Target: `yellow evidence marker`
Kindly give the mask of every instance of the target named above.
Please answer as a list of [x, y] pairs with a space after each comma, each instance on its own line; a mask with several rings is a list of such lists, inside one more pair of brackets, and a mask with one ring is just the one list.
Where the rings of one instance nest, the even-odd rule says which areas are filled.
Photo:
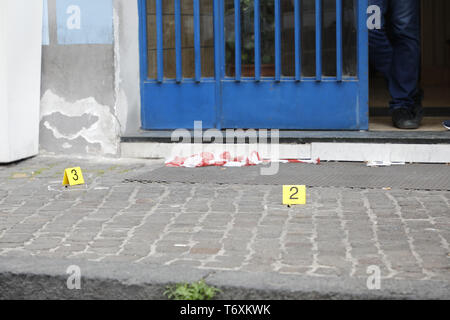
[[71, 185], [69, 186], [81, 185], [85, 184], [81, 168], [79, 167], [75, 167], [77, 168], [71, 168], [65, 169], [63, 183], [64, 186]]
[[304, 185], [284, 185], [283, 188], [283, 205], [305, 205], [306, 203], [306, 186]]

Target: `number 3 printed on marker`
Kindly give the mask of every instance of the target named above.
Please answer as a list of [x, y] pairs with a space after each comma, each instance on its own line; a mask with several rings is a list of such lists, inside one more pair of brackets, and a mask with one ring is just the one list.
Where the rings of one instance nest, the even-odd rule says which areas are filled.
[[70, 172], [72, 173], [72, 178], [74, 181], [78, 181], [79, 179], [79, 177], [76, 169], [74, 169]]

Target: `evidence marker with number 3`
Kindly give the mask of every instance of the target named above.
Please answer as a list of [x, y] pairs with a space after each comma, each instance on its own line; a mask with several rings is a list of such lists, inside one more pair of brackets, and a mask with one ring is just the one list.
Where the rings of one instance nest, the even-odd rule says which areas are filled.
[[284, 186], [283, 187], [283, 205], [305, 205], [306, 203], [306, 186], [304, 185], [286, 185]]
[[75, 167], [77, 168], [71, 168], [65, 169], [64, 174], [63, 184], [64, 186], [71, 185], [69, 186], [81, 185], [85, 184], [81, 168], [79, 167]]

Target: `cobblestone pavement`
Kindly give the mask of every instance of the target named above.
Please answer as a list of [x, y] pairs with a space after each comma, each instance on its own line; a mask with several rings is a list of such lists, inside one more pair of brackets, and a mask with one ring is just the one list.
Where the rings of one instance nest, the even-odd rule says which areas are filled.
[[[246, 185], [154, 184], [123, 183], [124, 178], [131, 173], [135, 175], [162, 166], [161, 162], [113, 160], [81, 160], [42, 156], [15, 164], [0, 167], [0, 257], [23, 257], [32, 256], [143, 264], [174, 265], [204, 269], [283, 273], [327, 277], [340, 277], [367, 278], [367, 267], [374, 265], [380, 267], [382, 277], [395, 279], [438, 280], [450, 283], [450, 192], [331, 188], [312, 188], [308, 190], [308, 205], [289, 208], [281, 205], [281, 186]], [[61, 186], [64, 167], [82, 166], [87, 186], [66, 189]]]

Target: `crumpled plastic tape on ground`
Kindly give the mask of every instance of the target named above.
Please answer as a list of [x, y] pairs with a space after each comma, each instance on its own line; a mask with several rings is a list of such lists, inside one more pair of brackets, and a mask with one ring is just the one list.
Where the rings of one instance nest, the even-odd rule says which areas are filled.
[[299, 163], [320, 164], [320, 159], [312, 160], [291, 159], [271, 160], [263, 160], [260, 156], [258, 152], [254, 151], [248, 156], [239, 156], [233, 158], [229, 152], [224, 152], [220, 154], [216, 154], [211, 152], [204, 152], [199, 154], [195, 154], [189, 157], [184, 157], [176, 156], [169, 159], [164, 163], [168, 167], [178, 167], [193, 168], [213, 166], [224, 167], [243, 167], [259, 165], [265, 163], [275, 162], [284, 163]]

